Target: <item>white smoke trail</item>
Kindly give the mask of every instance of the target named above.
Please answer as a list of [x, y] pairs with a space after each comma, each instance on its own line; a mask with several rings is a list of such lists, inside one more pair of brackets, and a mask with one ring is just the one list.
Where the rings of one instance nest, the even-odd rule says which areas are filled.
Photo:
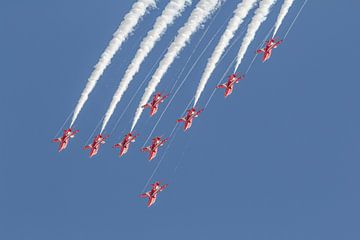
[[260, 26], [262, 22], [266, 20], [267, 16], [270, 11], [271, 6], [277, 1], [275, 0], [262, 0], [259, 5], [258, 9], [255, 12], [255, 14], [252, 19], [248, 26], [246, 34], [243, 40], [237, 56], [237, 59], [235, 67], [235, 72], [240, 64], [246, 52], [248, 47], [254, 38], [256, 33]]
[[308, 1], [309, 0], [304, 0], [304, 1], [300, 9], [294, 19], [290, 25], [283, 38], [283, 40], [285, 40], [290, 31], [294, 25], [297, 19], [305, 6]]
[[94, 88], [97, 82], [105, 70], [107, 66], [111, 63], [111, 60], [122, 44], [127, 38], [139, 21], [149, 7], [154, 7], [157, 0], [138, 0], [132, 7], [129, 13], [126, 14], [123, 20], [117, 30], [113, 35], [113, 37], [109, 44], [105, 50], [102, 54], [98, 62], [95, 66], [93, 71], [88, 79], [88, 81], [75, 108], [70, 127], [74, 124], [82, 108], [87, 100], [89, 95]]
[[295, 0], [284, 0], [284, 2], [281, 7], [280, 12], [278, 16], [275, 24], [275, 28], [273, 34], [273, 36], [274, 38], [285, 17], [289, 10], [289, 9], [292, 5], [294, 1]]
[[140, 117], [143, 110], [142, 106], [148, 102], [151, 96], [160, 82], [162, 78], [172, 63], [186, 44], [190, 39], [193, 33], [195, 33], [201, 25], [207, 18], [220, 4], [220, 0], [200, 0], [191, 14], [184, 26], [180, 28], [177, 35], [174, 40], [169, 47], [166, 54], [160, 63], [150, 82], [145, 90], [144, 94], [136, 111], [134, 119], [132, 124], [131, 131], [133, 130], [136, 124]]
[[161, 38], [163, 34], [167, 29], [167, 27], [173, 23], [176, 18], [181, 15], [187, 4], [191, 4], [191, 0], [171, 0], [167, 5], [160, 16], [157, 18], [152, 30], [148, 32], [146, 37], [141, 41], [140, 47], [137, 51], [135, 56], [130, 64], [127, 69], [124, 76], [120, 82], [118, 88], [113, 96], [112, 100], [106, 113], [102, 125], [101, 131], [102, 133], [115, 110], [116, 106], [120, 102], [122, 97], [124, 93], [127, 89], [134, 76], [139, 70], [140, 66], [144, 60], [153, 48], [156, 42]]
[[243, 22], [248, 13], [252, 8], [257, 1], [258, 0], [244, 0], [237, 5], [237, 9], [234, 11], [234, 15], [229, 22], [225, 31], [218, 43], [211, 57], [209, 58], [205, 69], [200, 80], [198, 87], [195, 94], [194, 107], [199, 99], [204, 89], [207, 82], [215, 68], [218, 62], [235, 33], [240, 26]]

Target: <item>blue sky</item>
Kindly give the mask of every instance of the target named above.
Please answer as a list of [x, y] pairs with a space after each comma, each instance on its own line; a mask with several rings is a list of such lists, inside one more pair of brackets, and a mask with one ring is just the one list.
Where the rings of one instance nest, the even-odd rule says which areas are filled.
[[[160, 195], [157, 203], [148, 210], [145, 201], [138, 196], [164, 151], [152, 162], [148, 162], [145, 154], [138, 151], [158, 117], [149, 120], [144, 113], [136, 129], [142, 135], [122, 160], [111, 147], [128, 129], [141, 95], [137, 96], [111, 137], [96, 157], [89, 159], [86, 152], [81, 149], [106, 110], [117, 85], [142, 39], [164, 7], [165, 1], [158, 2], [158, 8], [149, 12], [116, 56], [93, 92], [75, 124], [80, 132], [65, 151], [59, 154], [51, 140], [75, 105], [93, 67], [120, 22], [134, 1], [39, 1], [4, 1], [0, 4], [1, 55], [0, 60], [2, 84], [1, 92], [2, 126], [0, 173], [0, 238], [10, 240], [34, 239], [38, 240], [87, 239], [247, 239], [251, 240], [314, 239], [359, 239], [360, 192], [359, 187], [360, 127], [358, 65], [359, 48], [358, 15], [359, 2], [355, 1], [309, 1], [284, 43], [274, 51], [272, 58], [264, 64], [257, 59], [244, 81], [240, 83], [228, 99], [224, 99], [222, 91], [216, 92], [212, 102], [187, 133], [178, 132], [154, 178], [169, 183], [169, 188]], [[198, 81], [215, 44], [211, 44], [154, 133], [166, 135], [174, 128], [175, 121], [195, 92]], [[143, 64], [109, 124], [110, 130], [154, 62], [168, 45], [191, 12], [194, 4], [170, 28]], [[165, 91], [170, 88], [203, 33], [204, 29], [196, 33], [166, 74], [158, 89]], [[239, 70], [244, 71], [253, 57], [254, 51], [274, 22], [280, 6], [281, 0], [273, 9], [267, 21], [261, 26]], [[215, 70], [199, 103], [203, 105], [218, 80], [223, 74], [239, 47], [235, 45]], [[233, 11], [238, 1], [226, 1], [210, 29], [203, 46]], [[280, 36], [285, 32], [303, 1], [296, 1], [279, 31]]]

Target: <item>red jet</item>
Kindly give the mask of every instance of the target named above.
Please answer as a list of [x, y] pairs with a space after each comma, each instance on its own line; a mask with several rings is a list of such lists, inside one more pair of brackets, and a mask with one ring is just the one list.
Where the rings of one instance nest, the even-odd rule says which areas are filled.
[[256, 53], [264, 53], [262, 60], [264, 62], [270, 58], [272, 51], [274, 48], [278, 48], [276, 47], [284, 41], [282, 40], [277, 41], [275, 38], [271, 38], [270, 40], [266, 41], [266, 44], [264, 48], [262, 49], [257, 50]]
[[185, 131], [191, 127], [193, 119], [196, 117], [200, 116], [198, 115], [204, 110], [202, 109], [196, 112], [195, 108], [190, 108], [192, 109], [187, 110], [187, 115], [184, 117], [179, 119], [178, 118], [176, 122], [184, 122], [184, 131]]
[[244, 79], [244, 76], [239, 76], [236, 74], [231, 74], [228, 78], [227, 82], [220, 85], [216, 86], [216, 88], [225, 88], [225, 92], [224, 96], [226, 97], [232, 93], [234, 86], [234, 84], [239, 82], [239, 81]]
[[152, 186], [151, 190], [145, 193], [140, 195], [140, 197], [144, 198], [148, 198], [148, 201], [147, 206], [149, 207], [155, 203], [157, 196], [157, 194], [164, 190], [168, 185], [169, 184], [165, 184], [161, 186], [160, 185], [160, 181], [159, 183], [158, 181], [153, 184], [150, 185]]
[[159, 147], [164, 145], [165, 142], [169, 140], [167, 138], [162, 140], [160, 136], [153, 138], [152, 141], [151, 145], [142, 149], [143, 153], [144, 152], [148, 151], [149, 153], [149, 161], [151, 161], [156, 155]]
[[94, 139], [92, 143], [84, 147], [84, 149], [91, 149], [90, 152], [89, 156], [91, 157], [97, 154], [98, 151], [102, 143], [103, 144], [104, 144], [106, 139], [110, 136], [109, 135], [105, 136], [105, 137], [100, 134], [94, 138]]
[[113, 148], [120, 148], [120, 150], [119, 157], [123, 156], [128, 151], [129, 147], [132, 142], [135, 142], [135, 139], [140, 135], [138, 134], [137, 134], [130, 133], [126, 134], [121, 142], [114, 145]]
[[161, 93], [156, 93], [153, 97], [153, 99], [150, 103], [146, 103], [148, 104], [142, 106], [142, 108], [150, 108], [150, 116], [153, 116], [157, 111], [160, 103], [164, 102], [164, 100], [170, 95], [164, 95], [163, 97]]
[[59, 152], [65, 149], [67, 146], [70, 139], [71, 138], [72, 138], [80, 131], [78, 130], [74, 130], [74, 131], [70, 128], [66, 130], [64, 130], [63, 135], [62, 137], [51, 140], [54, 142], [59, 142], [59, 146], [58, 151]]

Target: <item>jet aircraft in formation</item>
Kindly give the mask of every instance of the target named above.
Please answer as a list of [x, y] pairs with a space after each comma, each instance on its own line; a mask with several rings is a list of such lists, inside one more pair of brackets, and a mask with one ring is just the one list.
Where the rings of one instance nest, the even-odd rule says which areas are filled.
[[147, 192], [140, 195], [140, 197], [144, 198], [148, 198], [148, 201], [147, 206], [149, 207], [154, 204], [157, 198], [158, 193], [159, 193], [165, 189], [168, 185], [168, 184], [161, 185], [159, 181], [158, 181], [153, 184], [151, 184], [152, 187], [150, 191]]
[[244, 79], [244, 75], [240, 76], [239, 75], [235, 73], [236, 74], [231, 74], [228, 78], [227, 82], [216, 86], [216, 88], [225, 88], [225, 91], [224, 96], [226, 97], [232, 93], [234, 86], [234, 84], [239, 82], [239, 81]]
[[153, 116], [158, 110], [159, 104], [163, 102], [169, 95], [164, 95], [163, 97], [161, 93], [157, 93], [153, 96], [153, 100], [150, 102], [142, 106], [144, 108], [150, 108], [150, 116]]
[[276, 40], [276, 38], [271, 38], [270, 40], [266, 41], [266, 44], [264, 48], [260, 49], [257, 50], [256, 53], [263, 53], [263, 57], [262, 60], [263, 62], [267, 61], [270, 57], [272, 53], [273, 52], [271, 51], [283, 42], [283, 40]]
[[110, 136], [109, 135], [105, 136], [103, 136], [100, 134], [94, 138], [94, 139], [92, 143], [84, 147], [84, 149], [91, 149], [89, 154], [90, 158], [97, 154], [99, 149], [102, 143], [103, 144], [104, 144], [106, 139]]
[[52, 140], [54, 141], [52, 142], [59, 142], [59, 145], [58, 152], [60, 152], [66, 148], [71, 137], [72, 138], [80, 131], [78, 130], [74, 130], [74, 131], [70, 128], [63, 131], [63, 136]]
[[[216, 86], [217, 89], [224, 88], [225, 90], [224, 96], [226, 97], [230, 95], [233, 91], [235, 84], [244, 79], [244, 75], [239, 75], [237, 72], [230, 75], [225, 83]], [[149, 161], [153, 160], [156, 157], [159, 147], [164, 145], [168, 140], [168, 138], [162, 139], [163, 138], [158, 136], [153, 138], [150, 146], [140, 149], [144, 152], [149, 152]], [[155, 203], [158, 194], [168, 186], [167, 184], [161, 185], [158, 181], [153, 184], [151, 190], [140, 195], [143, 198], [148, 198], [147, 206], [149, 207]], [[119, 157], [120, 157], [127, 153], [131, 143], [135, 142], [135, 139], [140, 135], [130, 132], [123, 137], [122, 141], [114, 145], [113, 148], [120, 148]], [[194, 107], [187, 110], [185, 116], [176, 120], [177, 123], [184, 122], [184, 131], [188, 130], [191, 126], [194, 118], [198, 117], [202, 113], [204, 109], [196, 110]], [[58, 151], [60, 152], [66, 148], [70, 139], [74, 137], [80, 130], [73, 130], [70, 128], [64, 130], [62, 136], [51, 141], [59, 143]], [[272, 38], [266, 42], [265, 47], [256, 51], [257, 54], [263, 53], [262, 61], [264, 62], [268, 60], [272, 54], [272, 50], [282, 43], [282, 40], [277, 40]], [[163, 103], [164, 101], [169, 95], [163, 95], [160, 93], [156, 93], [153, 97], [152, 101], [142, 106], [144, 108], [150, 108], [150, 116], [153, 116], [158, 111], [160, 103]], [[104, 136], [100, 134], [94, 138], [92, 143], [84, 147], [84, 149], [90, 149], [90, 158], [97, 154], [100, 147], [110, 135]]]
[[134, 142], [135, 142], [135, 140], [139, 135], [140, 134], [129, 133], [127, 134], [126, 134], [121, 142], [114, 145], [113, 148], [120, 148], [119, 157], [120, 157], [127, 153], [128, 150], [131, 143]]
[[168, 141], [168, 138], [162, 139], [160, 139], [162, 138], [158, 136], [154, 138], [153, 137], [151, 145], [142, 149], [143, 152], [149, 152], [149, 161], [150, 161], [157, 155], [158, 149], [159, 147], [164, 145], [164, 143]]
[[195, 108], [190, 108], [192, 109], [187, 110], [187, 112], [186, 116], [182, 117], [183, 118], [177, 119], [178, 124], [180, 122], [184, 122], [184, 131], [188, 130], [191, 126], [194, 118], [198, 117], [203, 110], [204, 109], [202, 109], [198, 111], [197, 112]]

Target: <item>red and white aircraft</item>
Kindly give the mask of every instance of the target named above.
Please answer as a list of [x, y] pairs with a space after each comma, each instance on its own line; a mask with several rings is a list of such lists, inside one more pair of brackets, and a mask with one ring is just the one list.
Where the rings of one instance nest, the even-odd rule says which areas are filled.
[[120, 157], [125, 154], [126, 154], [128, 150], [131, 143], [136, 141], [134, 140], [140, 135], [138, 134], [137, 134], [130, 133], [126, 134], [121, 142], [114, 145], [113, 148], [120, 148], [120, 150], [119, 157]]
[[58, 151], [59, 152], [65, 149], [67, 146], [70, 139], [71, 138], [72, 138], [80, 131], [78, 130], [74, 130], [74, 131], [70, 128], [68, 129], [63, 131], [63, 135], [62, 137], [51, 140], [54, 142], [59, 142], [59, 146]]
[[276, 47], [284, 41], [282, 40], [277, 41], [275, 38], [271, 38], [270, 40], [266, 41], [266, 43], [265, 47], [256, 51], [256, 53], [263, 53], [263, 56], [262, 61], [264, 62], [270, 58], [272, 51], [274, 48], [278, 48]]
[[146, 103], [148, 104], [142, 106], [142, 108], [150, 108], [150, 116], [153, 116], [157, 111], [160, 103], [164, 102], [164, 100], [170, 95], [164, 95], [163, 97], [161, 93], [156, 93], [153, 97], [153, 99], [150, 103]]
[[216, 86], [216, 88], [225, 88], [225, 92], [224, 96], [226, 97], [232, 93], [234, 86], [234, 84], [239, 82], [239, 81], [244, 79], [244, 75], [240, 76], [236, 74], [231, 74], [228, 78], [227, 82]]
[[190, 108], [192, 109], [187, 110], [187, 115], [184, 117], [179, 119], [178, 118], [176, 122], [184, 122], [184, 131], [185, 131], [191, 127], [193, 119], [196, 117], [200, 116], [198, 115], [204, 110], [202, 109], [196, 112], [195, 108]]
[[89, 156], [91, 157], [95, 155], [96, 155], [102, 143], [103, 144], [104, 144], [106, 139], [110, 136], [109, 135], [105, 136], [103, 136], [100, 134], [99, 133], [94, 139], [92, 143], [84, 147], [84, 149], [91, 149], [90, 152]]
[[142, 149], [143, 153], [144, 152], [148, 151], [149, 153], [149, 161], [151, 161], [156, 155], [159, 147], [164, 145], [165, 142], [168, 141], [168, 138], [162, 140], [160, 136], [153, 138], [152, 141], [151, 145]]
[[159, 183], [158, 181], [153, 184], [150, 185], [152, 186], [151, 190], [145, 193], [140, 195], [140, 197], [144, 198], [148, 198], [148, 201], [147, 206], [149, 207], [155, 203], [157, 196], [157, 194], [164, 190], [168, 185], [169, 184], [160, 185], [160, 181]]

